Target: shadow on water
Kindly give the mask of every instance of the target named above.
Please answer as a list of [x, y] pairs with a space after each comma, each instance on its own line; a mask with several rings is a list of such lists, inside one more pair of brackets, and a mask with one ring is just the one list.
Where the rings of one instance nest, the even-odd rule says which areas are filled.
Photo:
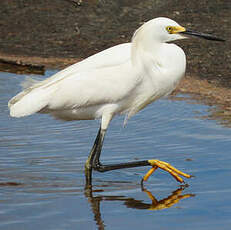
[[89, 202], [91, 206], [92, 211], [94, 215], [94, 219], [99, 230], [103, 230], [106, 227], [103, 220], [101, 213], [101, 208], [100, 210], [101, 203], [108, 202], [113, 201], [111, 202], [117, 201], [121, 202], [128, 208], [143, 210], [149, 210], [154, 211], [166, 209], [171, 207], [179, 202], [183, 199], [184, 199], [196, 196], [193, 194], [182, 194], [183, 190], [188, 186], [181, 186], [181, 187], [172, 192], [168, 197], [158, 200], [155, 197], [150, 191], [143, 187], [142, 188], [142, 192], [146, 194], [150, 200], [148, 201], [150, 202], [145, 202], [142, 200], [138, 200], [131, 197], [121, 196], [112, 196], [98, 195], [94, 195], [94, 193], [98, 193], [101, 191], [97, 190], [87, 189], [85, 191], [85, 195]]

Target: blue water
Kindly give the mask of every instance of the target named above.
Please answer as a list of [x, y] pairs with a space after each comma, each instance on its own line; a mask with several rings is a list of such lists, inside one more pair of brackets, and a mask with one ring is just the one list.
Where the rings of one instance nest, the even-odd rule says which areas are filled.
[[[231, 129], [220, 125], [216, 120], [208, 120], [201, 117], [207, 117], [210, 107], [195, 103], [186, 95], [177, 97], [187, 97], [187, 100], [176, 100], [162, 99], [149, 106], [131, 119], [124, 129], [123, 124], [124, 117], [118, 117], [112, 121], [106, 137], [101, 160], [105, 163], [114, 163], [154, 158], [169, 162], [177, 168], [195, 176], [195, 178], [184, 180], [190, 185], [183, 190], [175, 180], [165, 172], [157, 170], [145, 184], [146, 191], [141, 191], [140, 180], [148, 169], [146, 167], [120, 170], [103, 173], [93, 173], [93, 191], [84, 191], [84, 165], [95, 138], [100, 122], [96, 121], [63, 122], [54, 119], [48, 115], [39, 114], [19, 119], [9, 117], [7, 103], [10, 98], [20, 91], [20, 84], [26, 76], [0, 72], [0, 79], [0, 195], [0, 229], [8, 230], [41, 229], [57, 230], [70, 229], [119, 229], [160, 229], [183, 230], [188, 229], [207, 230], [229, 230], [231, 223], [231, 185], [230, 181], [231, 173]], [[37, 76], [43, 79], [56, 71], [47, 71], [45, 76]], [[150, 194], [155, 197], [156, 201], [149, 199]]]

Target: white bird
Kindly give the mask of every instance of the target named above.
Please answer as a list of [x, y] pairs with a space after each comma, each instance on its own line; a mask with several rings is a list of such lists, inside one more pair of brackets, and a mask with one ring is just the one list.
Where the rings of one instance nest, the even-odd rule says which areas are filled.
[[91, 186], [92, 176], [92, 169], [102, 172], [116, 169], [143, 166], [152, 166], [151, 170], [143, 177], [144, 182], [158, 167], [168, 172], [180, 182], [184, 181], [179, 175], [189, 178], [191, 176], [176, 169], [169, 164], [165, 162], [157, 160], [148, 160], [108, 165], [104, 165], [100, 163], [100, 156], [105, 134], [110, 122], [115, 115], [122, 114], [126, 114], [126, 120], [128, 119], [149, 104], [161, 97], [169, 94], [173, 91], [185, 73], [186, 61], [185, 55], [182, 49], [176, 45], [168, 42], [184, 38], [188, 35], [198, 36], [211, 40], [223, 41], [223, 40], [210, 35], [187, 30], [171, 19], [160, 17], [151, 20], [142, 25], [134, 34], [131, 43], [124, 43], [105, 50], [71, 66], [57, 73], [51, 77], [43, 81], [35, 83], [11, 99], [8, 104], [11, 116], [16, 117], [27, 116], [36, 113], [48, 113], [59, 119], [68, 120], [78, 120], [101, 119], [101, 125], [97, 136], [85, 166], [86, 184]]

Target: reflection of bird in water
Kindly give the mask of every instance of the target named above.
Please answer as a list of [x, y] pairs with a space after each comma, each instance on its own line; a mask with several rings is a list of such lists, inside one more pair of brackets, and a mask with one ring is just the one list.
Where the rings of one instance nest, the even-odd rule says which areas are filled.
[[163, 96], [167, 95], [173, 91], [180, 80], [184, 76], [186, 63], [184, 51], [174, 44], [167, 43], [178, 39], [182, 39], [189, 35], [201, 37], [211, 40], [223, 41], [213, 36], [187, 30], [174, 21], [167, 18], [157, 18], [147, 22], [143, 25], [135, 32], [131, 43], [120, 44], [90, 57], [63, 70], [51, 77], [43, 81], [35, 83], [17, 95], [9, 101], [10, 115], [14, 117], [20, 117], [30, 115], [37, 112], [42, 113], [48, 113], [59, 119], [68, 120], [74, 120], [101, 119], [101, 124], [95, 141], [85, 166], [86, 184], [91, 186], [92, 176], [92, 169], [102, 172], [118, 169], [142, 166], [151, 166], [153, 167], [143, 179], [147, 180], [149, 176], [153, 173], [155, 169], [160, 168], [168, 172], [180, 182], [184, 181], [179, 175], [189, 178], [191, 176], [176, 169], [169, 164], [158, 160], [147, 160], [117, 164], [105, 165], [101, 164], [100, 159], [104, 138], [110, 122], [116, 114], [126, 114], [125, 122], [132, 116], [151, 103]]
[[181, 186], [181, 187], [174, 191], [166, 198], [159, 200], [157, 200], [151, 192], [144, 188], [142, 188], [142, 191], [146, 193], [150, 199], [152, 203], [146, 203], [141, 200], [137, 200], [133, 198], [122, 196], [94, 196], [94, 190], [90, 189], [85, 190], [85, 195], [88, 199], [88, 200], [91, 205], [92, 211], [94, 214], [94, 218], [100, 230], [104, 229], [105, 225], [101, 215], [100, 206], [101, 202], [112, 201], [119, 201], [123, 202], [126, 207], [129, 208], [144, 210], [148, 209], [149, 210], [160, 210], [169, 208], [178, 203], [180, 200], [196, 196], [193, 194], [182, 194], [182, 193], [186, 186]]
[[176, 190], [170, 195], [168, 197], [158, 201], [152, 194], [151, 192], [146, 189], [143, 189], [143, 191], [147, 193], [148, 197], [151, 199], [152, 203], [150, 204], [143, 203], [142, 201], [131, 199], [126, 201], [125, 204], [128, 208], [143, 209], [155, 210], [159, 210], [166, 209], [171, 207], [178, 202], [183, 199], [195, 196], [194, 194], [184, 194], [183, 196], [182, 192], [184, 189], [185, 188], [180, 188]]

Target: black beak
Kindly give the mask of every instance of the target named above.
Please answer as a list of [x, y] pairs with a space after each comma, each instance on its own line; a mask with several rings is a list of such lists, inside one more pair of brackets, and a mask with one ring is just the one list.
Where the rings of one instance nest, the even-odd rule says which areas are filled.
[[215, 36], [208, 34], [198, 32], [190, 30], [185, 30], [187, 31], [181, 32], [183, 34], [190, 35], [203, 38], [207, 40], [220, 41], [224, 42], [225, 40], [221, 38], [219, 38]]

